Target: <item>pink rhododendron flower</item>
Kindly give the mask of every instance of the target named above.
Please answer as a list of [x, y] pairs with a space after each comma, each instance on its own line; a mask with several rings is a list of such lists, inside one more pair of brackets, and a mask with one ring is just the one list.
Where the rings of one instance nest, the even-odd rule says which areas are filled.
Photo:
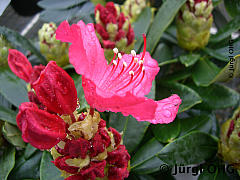
[[[118, 54], [118, 50], [114, 48], [114, 56], [110, 64], [107, 64], [107, 60], [105, 59], [103, 50], [96, 36], [93, 23], [85, 25], [82, 20], [76, 24], [69, 26], [68, 22], [66, 21], [61, 23], [56, 32], [56, 38], [62, 41], [71, 43], [69, 50], [70, 63], [72, 63], [77, 73], [82, 75], [82, 83], [86, 99], [90, 106], [101, 112], [107, 110], [115, 112], [122, 112], [124, 116], [131, 115], [140, 121], [148, 121], [155, 124], [160, 123], [170, 123], [175, 119], [181, 100], [179, 96], [175, 94], [168, 98], [159, 101], [155, 101], [144, 96], [150, 92], [153, 81], [159, 70], [157, 61], [151, 58], [150, 54], [146, 50], [146, 38], [144, 35], [144, 49], [142, 53], [137, 54], [133, 50], [131, 54], [126, 54], [122, 56]], [[114, 58], [118, 55], [117, 59]]]

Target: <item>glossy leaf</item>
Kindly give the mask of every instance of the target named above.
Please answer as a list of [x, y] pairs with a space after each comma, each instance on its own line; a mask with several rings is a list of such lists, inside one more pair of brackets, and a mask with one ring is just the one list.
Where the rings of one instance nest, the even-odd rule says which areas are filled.
[[240, 1], [238, 0], [224, 0], [224, 4], [227, 11], [230, 16], [234, 17], [240, 14]]
[[150, 123], [148, 122], [137, 121], [136, 119], [131, 116], [127, 116], [127, 117], [124, 116], [120, 113], [110, 113], [109, 122], [109, 126], [110, 126], [116, 129], [120, 132], [123, 132], [122, 136], [123, 138], [123, 142], [127, 149], [130, 154], [138, 145], [141, 141]]
[[217, 152], [217, 141], [211, 136], [205, 133], [195, 131], [179, 138], [163, 147], [159, 153], [157, 155], [161, 160], [170, 165], [181, 164], [185, 165], [201, 163], [205, 160], [215, 156]]
[[149, 30], [148, 34], [147, 39], [148, 44], [147, 49], [150, 53], [153, 53], [163, 33], [166, 29], [171, 23], [174, 19], [175, 16], [181, 7], [186, 1], [187, 0], [177, 0], [179, 1], [172, 0], [168, 0], [163, 3], [157, 13], [153, 21], [152, 25]]
[[46, 62], [47, 62], [45, 58], [40, 52], [28, 39], [21, 35], [17, 32], [13, 30], [9, 29], [5, 27], [0, 26], [0, 34], [1, 34], [16, 48], [18, 48], [30, 51], [38, 57], [42, 64], [46, 64]]
[[196, 106], [197, 108], [204, 109], [213, 110], [217, 109], [221, 109], [230, 107], [235, 106], [238, 102], [240, 98], [240, 95], [234, 90], [227, 87], [223, 85], [217, 84], [213, 84], [207, 87], [197, 87], [197, 86], [193, 84], [189, 84], [189, 86], [193, 89], [199, 94], [202, 99], [202, 103]]
[[29, 159], [38, 149], [36, 149], [36, 148], [32, 146], [28, 143], [24, 152], [24, 157], [25, 159]]
[[139, 174], [146, 174], [158, 171], [160, 169], [160, 165], [164, 163], [155, 155], [163, 148], [163, 146], [162, 144], [158, 142], [156, 138], [154, 138], [150, 140], [142, 146], [141, 147], [131, 159], [131, 171], [132, 171]]
[[152, 126], [152, 130], [154, 134], [156, 139], [161, 142], [163, 143], [167, 143], [172, 141], [179, 135], [180, 131], [180, 124], [179, 119], [175, 119], [172, 123], [166, 124], [160, 124], [154, 125]]
[[192, 76], [194, 81], [197, 86], [208, 86], [215, 81], [214, 80], [214, 79], [220, 71], [220, 69], [213, 63], [210, 60], [206, 59], [202, 59], [198, 61], [198, 62], [194, 67], [192, 71]]
[[179, 57], [180, 62], [186, 66], [184, 67], [188, 67], [194, 64], [199, 60], [200, 56], [199, 54], [186, 54], [188, 55], [183, 55]]
[[16, 112], [11, 110], [11, 109], [6, 108], [2, 106], [0, 106], [0, 120], [1, 120], [5, 121], [14, 125], [18, 125], [16, 123], [16, 117], [17, 113]]
[[234, 32], [238, 31], [240, 28], [240, 15], [238, 16], [237, 16], [221, 29], [219, 30], [217, 34], [211, 36], [210, 41], [211, 42], [215, 43], [219, 42], [224, 39], [231, 35]]
[[133, 25], [135, 36], [135, 40], [136, 40], [135, 44], [135, 48], [136, 52], [139, 52], [142, 44], [143, 43], [143, 39], [142, 35], [143, 33], [147, 34], [147, 31], [151, 23], [152, 13], [150, 8], [148, 7], [146, 7], [141, 13], [136, 21], [136, 22], [133, 23]]
[[42, 156], [42, 152], [39, 151], [35, 153], [30, 159], [26, 160], [24, 157], [24, 155], [20, 156], [16, 161], [16, 163], [14, 168], [10, 174], [8, 180], [12, 180], [29, 179], [38, 179], [40, 178], [39, 174], [39, 170], [40, 162]]
[[178, 114], [179, 113], [185, 111], [190, 108], [197, 104], [201, 103], [201, 98], [196, 91], [182, 84], [175, 82], [168, 82], [162, 81], [159, 85], [158, 89], [161, 89], [155, 93], [157, 93], [157, 95], [156, 95], [158, 100], [168, 97], [172, 94], [178, 94], [182, 100], [182, 102], [179, 108]]
[[153, 55], [153, 58], [159, 62], [157, 63], [163, 63], [167, 61], [172, 60], [172, 53], [170, 47], [168, 46], [164, 43], [160, 43], [157, 47]]
[[53, 161], [52, 157], [50, 153], [46, 151], [44, 151], [42, 157], [40, 167], [40, 179], [43, 180], [61, 180], [65, 179], [61, 176], [61, 174], [60, 170], [56, 168], [56, 166], [50, 161]]
[[6, 148], [3, 153], [0, 157], [0, 179], [3, 180], [7, 180], [8, 178], [9, 173], [10, 173], [14, 166], [15, 162], [15, 148], [11, 146], [7, 148]]
[[26, 84], [9, 70], [8, 68], [0, 68], [0, 80], [1, 84], [5, 84], [0, 86], [0, 93], [11, 103], [17, 107], [23, 102], [27, 102], [28, 101]]
[[1, 0], [0, 5], [0, 17], [2, 15], [5, 10], [8, 6], [11, 1], [12, 0]]
[[19, 147], [25, 147], [25, 144], [23, 140], [22, 139], [20, 130], [15, 126], [10, 124], [6, 122], [5, 123], [2, 128], [2, 132], [6, 140], [13, 145]]
[[78, 5], [86, 1], [88, 0], [69, 0], [65, 1], [53, 0], [43, 0], [38, 2], [38, 6], [39, 6], [46, 9], [63, 9], [72, 8], [70, 7]]
[[215, 50], [210, 48], [205, 47], [203, 50], [204, 52], [213, 57], [219, 60], [227, 62], [228, 60], [228, 58], [223, 55], [224, 54], [219, 53]]

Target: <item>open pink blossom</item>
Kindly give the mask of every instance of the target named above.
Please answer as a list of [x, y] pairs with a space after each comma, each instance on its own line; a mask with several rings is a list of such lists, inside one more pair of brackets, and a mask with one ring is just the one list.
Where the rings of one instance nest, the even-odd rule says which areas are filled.
[[160, 69], [156, 60], [152, 59], [150, 55], [146, 50], [146, 38], [144, 35], [144, 49], [142, 53], [138, 54], [134, 51], [130, 54], [121, 55], [116, 48], [114, 51], [114, 56], [110, 64], [107, 64], [107, 60], [105, 59], [103, 50], [96, 36], [93, 24], [89, 24], [85, 25], [83, 21], [80, 21], [76, 24], [69, 26], [68, 22], [66, 21], [61, 23], [56, 32], [56, 38], [64, 42], [70, 42], [69, 55], [70, 61], [73, 65], [77, 73], [82, 75], [82, 83], [86, 99], [90, 106], [101, 112], [107, 110], [115, 112], [122, 112], [124, 116], [131, 115], [140, 121], [148, 121], [155, 124], [160, 123], [170, 123], [175, 119], [181, 100], [178, 95], [173, 95], [170, 97], [159, 101], [155, 101], [144, 96], [150, 92], [152, 84], [152, 82]]

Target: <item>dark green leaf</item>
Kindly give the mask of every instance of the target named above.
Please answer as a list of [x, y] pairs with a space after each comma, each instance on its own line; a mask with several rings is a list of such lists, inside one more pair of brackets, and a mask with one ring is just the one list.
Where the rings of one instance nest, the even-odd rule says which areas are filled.
[[214, 8], [215, 7], [220, 3], [221, 3], [222, 0], [212, 0], [213, 4]]
[[207, 87], [197, 87], [197, 86], [193, 84], [189, 84], [189, 86], [193, 89], [199, 94], [202, 99], [202, 103], [196, 106], [201, 109], [208, 109], [212, 110], [217, 109], [221, 109], [231, 107], [237, 104], [239, 100], [240, 96], [237, 92], [223, 85], [217, 84], [213, 84]]
[[39, 149], [37, 149], [29, 144], [27, 144], [24, 154], [24, 158], [27, 159], [28, 159]]
[[156, 156], [161, 150], [163, 147], [164, 146], [160, 143], [154, 138], [152, 139], [142, 146], [141, 147], [131, 159], [131, 171], [133, 171], [139, 174], [146, 174], [158, 171], [160, 169], [160, 165], [164, 163], [158, 158]]
[[152, 126], [152, 130], [154, 134], [156, 139], [161, 142], [163, 143], [167, 143], [172, 141], [179, 135], [180, 131], [180, 124], [178, 118], [171, 123], [167, 124], [160, 124], [154, 125]]
[[202, 59], [198, 61], [198, 62], [194, 67], [192, 72], [192, 76], [194, 81], [197, 86], [208, 86], [215, 81], [214, 80], [214, 79], [220, 71], [220, 69], [213, 63], [207, 59]]
[[216, 50], [205, 47], [203, 50], [204, 52], [213, 57], [219, 60], [227, 62], [228, 60], [228, 58], [221, 54], [216, 51]]
[[146, 122], [138, 121], [134, 118], [131, 116], [124, 117], [121, 113], [110, 113], [109, 124], [112, 127], [116, 129], [120, 132], [122, 131], [123, 133], [122, 138], [123, 136], [123, 142], [126, 147], [128, 150], [128, 152], [132, 152], [138, 145], [142, 139], [148, 127], [149, 123], [150, 122]]
[[199, 163], [203, 162], [203, 161], [215, 156], [217, 152], [217, 141], [211, 136], [207, 134], [200, 132], [196, 131], [188, 134], [179, 138], [162, 148], [162, 149], [157, 155], [161, 160], [170, 165], [181, 164], [186, 165]]
[[221, 29], [220, 29], [216, 35], [212, 35], [210, 39], [210, 42], [216, 43], [219, 42], [224, 39], [231, 35], [232, 33], [238, 31], [240, 28], [240, 15], [238, 16], [237, 16], [232, 20], [225, 26]]
[[24, 155], [19, 157], [16, 161], [16, 164], [14, 168], [10, 174], [8, 180], [12, 180], [29, 179], [38, 179], [40, 178], [39, 173], [39, 168], [42, 155], [42, 152], [39, 151], [35, 153], [30, 159], [26, 160], [25, 161]]
[[179, 0], [177, 1], [173, 0], [169, 0], [164, 2], [158, 11], [155, 17], [151, 27], [150, 27], [147, 39], [148, 44], [147, 49], [150, 53], [153, 53], [163, 33], [169, 25], [170, 25], [178, 11], [181, 7], [186, 1], [187, 0]]
[[16, 112], [2, 106], [0, 106], [0, 119], [9, 123], [14, 124], [12, 125], [17, 125], [16, 122], [16, 117], [17, 113]]
[[15, 162], [15, 148], [11, 146], [7, 148], [6, 148], [3, 153], [0, 157], [0, 179], [3, 180], [7, 180], [8, 178], [9, 173], [10, 173], [14, 166]]
[[143, 38], [142, 35], [143, 33], [147, 34], [147, 31], [151, 23], [152, 14], [151, 9], [152, 8], [146, 7], [141, 13], [139, 17], [138, 18], [135, 23], [133, 23], [134, 30], [136, 42], [135, 41], [135, 46], [136, 52], [140, 51], [141, 46], [143, 42]]
[[88, 0], [69, 0], [65, 1], [53, 0], [41, 0], [43, 1], [39, 1], [38, 4], [41, 7], [47, 9], [65, 9], [69, 8], [73, 6], [75, 6]]
[[22, 36], [17, 32], [12, 30], [5, 27], [1, 27], [0, 25], [0, 34], [2, 34], [14, 47], [30, 51], [38, 57], [42, 64], [46, 64], [46, 62], [47, 62], [45, 58], [39, 51], [28, 39], [23, 36]]
[[175, 72], [172, 74], [168, 75], [162, 78], [164, 79], [161, 79], [168, 82], [169, 81], [177, 81], [185, 79], [191, 76], [192, 75], [191, 68], [184, 68], [186, 69], [176, 72]]
[[6, 122], [5, 122], [2, 128], [2, 132], [6, 140], [13, 145], [19, 147], [25, 147], [25, 144], [22, 139], [20, 130], [17, 127]]
[[56, 166], [50, 161], [53, 161], [52, 157], [50, 153], [46, 151], [44, 151], [42, 157], [40, 167], [40, 179], [43, 180], [61, 180], [65, 179], [61, 176], [61, 174], [60, 170], [56, 168]]
[[240, 1], [238, 0], [224, 0], [224, 4], [226, 9], [230, 16], [234, 17], [240, 14]]
[[11, 1], [12, 0], [1, 0], [0, 5], [0, 17], [2, 15], [5, 10], [8, 6]]
[[172, 53], [170, 47], [163, 43], [160, 43], [156, 49], [153, 55], [153, 58], [159, 62], [157, 63], [163, 63], [167, 61], [172, 60]]
[[25, 84], [23, 80], [20, 79], [15, 75], [7, 68], [2, 68], [4, 67], [0, 68], [0, 81], [2, 85], [0, 87], [0, 93], [10, 102], [17, 107], [23, 102], [27, 102], [28, 101], [26, 84]]
[[151, 90], [149, 94], [145, 96], [151, 99], [155, 99], [156, 92], [155, 94], [156, 90], [156, 84], [155, 80], [153, 80]]
[[179, 113], [185, 111], [195, 105], [199, 103], [201, 103], [201, 98], [198, 94], [197, 92], [196, 92], [192, 89], [182, 84], [175, 82], [167, 82], [163, 81], [160, 83], [160, 87], [158, 87], [159, 91], [155, 92], [157, 93], [157, 98], [158, 100], [169, 97], [170, 95], [174, 94], [178, 94], [182, 100], [182, 102], [179, 108]]
[[87, 108], [89, 107], [89, 106], [85, 98], [85, 97], [82, 85], [82, 77], [80, 75], [74, 74], [73, 73], [72, 77], [74, 81], [78, 96], [80, 105], [80, 111], [82, 111]]
[[180, 62], [186, 66], [184, 67], [188, 67], [194, 64], [199, 60], [200, 56], [199, 54], [186, 54], [188, 55], [183, 55], [179, 57]]

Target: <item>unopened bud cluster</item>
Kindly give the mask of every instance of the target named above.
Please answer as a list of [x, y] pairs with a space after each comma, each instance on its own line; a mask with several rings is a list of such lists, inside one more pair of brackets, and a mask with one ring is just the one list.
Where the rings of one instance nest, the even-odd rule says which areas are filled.
[[220, 134], [221, 139], [219, 143], [219, 148], [218, 152], [222, 159], [232, 165], [233, 165], [233, 167], [239, 170], [240, 170], [240, 150], [239, 152], [240, 146], [240, 106], [234, 113], [233, 117], [227, 120], [221, 127], [221, 136]]
[[65, 140], [60, 141], [56, 146], [51, 149], [51, 153], [53, 157], [55, 166], [61, 170], [62, 174], [66, 179], [64, 180], [81, 179], [107, 179], [111, 180], [122, 179], [128, 177], [129, 173], [128, 169], [130, 157], [124, 145], [121, 145], [122, 141], [121, 136], [114, 128], [106, 128], [106, 122], [100, 118], [99, 112], [94, 112], [93, 116], [88, 113], [79, 113], [81, 114], [75, 112], [74, 115], [77, 120], [76, 122], [72, 123], [70, 116], [66, 116], [62, 115], [61, 117], [68, 125], [68, 134]]
[[95, 11], [95, 19], [96, 21], [95, 28], [97, 36], [104, 50], [105, 57], [110, 60], [113, 56], [113, 52], [112, 49], [116, 47], [119, 51], [121, 53], [130, 53], [131, 49], [135, 48], [134, 47], [134, 33], [133, 28], [132, 28], [128, 18], [123, 14], [125, 13], [120, 12], [120, 7], [112, 2], [108, 2], [105, 7], [99, 4], [96, 6]]
[[7, 65], [8, 49], [12, 48], [10, 44], [6, 39], [6, 38], [3, 37], [5, 36], [0, 35], [0, 66], [4, 66]]
[[48, 61], [52, 61], [50, 60], [56, 61], [56, 62], [59, 66], [63, 66], [69, 64], [68, 53], [68, 43], [65, 43], [58, 40], [56, 40], [55, 33], [57, 27], [55, 23], [51, 22], [52, 23], [47, 23], [43, 24], [42, 28], [38, 31], [38, 33], [40, 44], [40, 49], [41, 53], [45, 56]]
[[177, 25], [177, 37], [179, 45], [185, 49], [192, 51], [193, 50], [203, 48], [208, 43], [210, 35], [210, 29], [212, 25], [213, 19], [213, 18], [211, 13], [213, 9], [212, 0], [187, 0], [187, 2], [183, 5], [178, 14], [177, 17], [176, 21]]

